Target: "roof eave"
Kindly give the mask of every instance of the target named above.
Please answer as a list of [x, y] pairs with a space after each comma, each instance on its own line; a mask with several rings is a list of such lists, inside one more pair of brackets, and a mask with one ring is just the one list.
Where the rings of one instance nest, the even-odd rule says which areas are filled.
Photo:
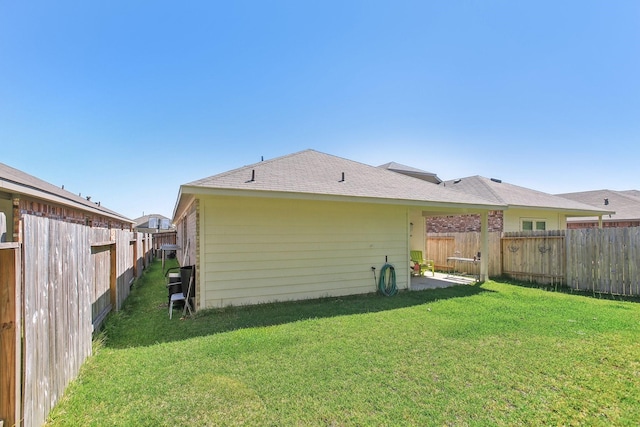
[[22, 194], [66, 206], [86, 212], [89, 212], [114, 219], [124, 222], [135, 224], [135, 221], [122, 216], [112, 214], [99, 209], [76, 202], [57, 195], [46, 193], [27, 187], [15, 184], [4, 180], [0, 180], [0, 189], [17, 194]]
[[553, 211], [563, 213], [569, 216], [581, 217], [582, 216], [596, 216], [614, 214], [614, 211], [596, 210], [590, 210], [576, 209], [557, 207], [542, 207], [519, 205], [510, 205], [509, 208], [514, 209], [541, 210], [539, 211]]
[[[194, 197], [195, 193], [183, 191], [184, 185], [179, 188], [178, 196], [176, 200], [176, 204], [175, 204], [171, 221], [175, 223], [179, 217], [183, 214], [184, 210], [189, 206], [190, 202]], [[198, 188], [196, 187], [190, 187], [193, 188]]]
[[453, 209], [458, 213], [472, 213], [493, 210], [502, 210], [507, 208], [506, 205], [432, 201], [415, 199], [382, 198], [378, 197], [342, 195], [314, 193], [294, 192], [263, 190], [251, 190], [218, 188], [183, 185], [180, 189], [178, 200], [174, 214], [179, 213], [179, 207], [183, 205], [180, 201], [187, 195], [201, 195], [222, 196], [235, 197], [233, 196], [290, 199], [332, 201], [366, 203], [410, 206], [421, 207], [421, 208], [428, 207], [438, 212], [449, 212]]

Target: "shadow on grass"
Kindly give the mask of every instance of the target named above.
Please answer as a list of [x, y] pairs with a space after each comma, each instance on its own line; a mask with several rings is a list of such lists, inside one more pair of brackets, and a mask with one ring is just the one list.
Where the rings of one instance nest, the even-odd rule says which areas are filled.
[[122, 310], [112, 314], [106, 322], [102, 337], [105, 341], [105, 346], [111, 348], [124, 348], [154, 345], [160, 343], [171, 342], [247, 328], [271, 326], [311, 319], [379, 312], [409, 307], [446, 299], [467, 297], [490, 291], [482, 288], [482, 284], [468, 285], [457, 285], [449, 287], [416, 291], [401, 291], [393, 297], [386, 297], [376, 293], [295, 301], [267, 303], [249, 306], [241, 306], [202, 310], [190, 317], [182, 318], [179, 310], [174, 310], [173, 319], [168, 319], [167, 296], [164, 277], [160, 265], [156, 261], [136, 282]]
[[491, 278], [497, 282], [523, 287], [567, 294], [614, 301], [622, 301], [640, 303], [640, 297], [636, 296], [629, 296], [604, 293], [597, 291], [577, 290], [562, 284], [540, 284], [532, 282], [516, 280], [502, 275], [501, 277]]

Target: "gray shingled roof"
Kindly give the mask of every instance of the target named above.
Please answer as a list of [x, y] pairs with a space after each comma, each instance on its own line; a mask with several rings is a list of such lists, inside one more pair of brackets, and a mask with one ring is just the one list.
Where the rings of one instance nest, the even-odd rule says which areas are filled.
[[626, 190], [624, 191], [620, 191], [620, 193], [624, 194], [638, 198], [640, 198], [640, 190]]
[[609, 213], [609, 209], [604, 207], [600, 208], [539, 191], [507, 183], [497, 179], [492, 179], [479, 176], [472, 176], [459, 179], [446, 181], [439, 185], [457, 191], [478, 196], [492, 201], [496, 203], [520, 208], [561, 210], [573, 215], [581, 216], [602, 214]]
[[4, 164], [0, 162], [0, 191], [5, 191], [11, 193], [23, 194], [82, 210], [109, 217], [115, 218], [122, 221], [134, 223], [131, 220], [118, 213], [104, 207], [52, 184]]
[[[605, 189], [589, 191], [559, 194], [556, 196], [588, 204], [603, 209], [609, 209], [616, 212], [610, 216], [608, 214], [603, 220], [636, 220], [640, 219], [640, 191], [636, 190], [619, 191]], [[608, 199], [608, 205], [605, 205], [605, 199]]]
[[226, 191], [230, 194], [238, 194], [237, 191], [297, 195], [309, 198], [319, 198], [325, 196], [385, 200], [389, 203], [404, 203], [437, 207], [472, 207], [478, 209], [502, 209], [502, 203], [498, 203], [470, 194], [462, 194], [434, 184], [385, 169], [368, 165], [312, 150], [307, 150], [246, 166], [182, 185], [176, 210], [179, 210], [180, 198], [186, 194], [222, 194]]
[[389, 170], [406, 175], [421, 179], [436, 184], [438, 184], [442, 182], [435, 173], [429, 172], [413, 167], [394, 162], [390, 162], [379, 166], [381, 168]]

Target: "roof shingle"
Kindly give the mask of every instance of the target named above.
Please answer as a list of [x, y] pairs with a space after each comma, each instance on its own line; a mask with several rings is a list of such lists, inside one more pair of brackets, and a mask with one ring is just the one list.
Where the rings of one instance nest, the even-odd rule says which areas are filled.
[[510, 207], [521, 207], [528, 208], [561, 210], [582, 215], [591, 213], [593, 215], [609, 213], [609, 210], [605, 208], [598, 208], [594, 206], [535, 190], [510, 184], [496, 179], [492, 179], [480, 176], [472, 176], [459, 179], [446, 181], [440, 185], [457, 191], [476, 195], [492, 201], [498, 204], [504, 204]]
[[[608, 219], [620, 221], [621, 220], [636, 220], [640, 219], [640, 192], [636, 190], [619, 191], [604, 189], [602, 190], [596, 190], [581, 192], [559, 194], [556, 196], [579, 202], [588, 204], [592, 206], [615, 211]], [[605, 205], [605, 198], [608, 204]]]
[[369, 165], [312, 150], [307, 150], [246, 166], [185, 184], [181, 189], [182, 193], [191, 193], [198, 189], [239, 190], [351, 197], [410, 201], [431, 204], [457, 204], [478, 205], [479, 207], [500, 209], [503, 204], [471, 194], [463, 194], [438, 185], [382, 168]]
[[73, 193], [7, 165], [0, 163], [0, 188], [12, 192], [27, 194], [36, 197], [53, 202], [74, 207], [78, 209], [89, 211], [128, 222], [134, 222], [124, 216], [105, 207]]

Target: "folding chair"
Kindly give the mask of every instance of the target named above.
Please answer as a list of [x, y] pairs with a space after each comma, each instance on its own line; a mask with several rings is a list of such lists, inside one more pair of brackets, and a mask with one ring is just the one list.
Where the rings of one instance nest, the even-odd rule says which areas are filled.
[[181, 281], [181, 273], [177, 270], [180, 270], [180, 267], [174, 267], [167, 270], [165, 274], [166, 285], [168, 292], [168, 304], [171, 299], [171, 295], [182, 292]]
[[170, 286], [180, 285], [182, 291], [175, 293], [169, 295], [169, 316], [172, 320], [172, 315], [174, 303], [184, 303], [183, 316], [186, 315], [187, 309], [190, 315], [193, 315], [191, 304], [191, 300], [194, 286], [195, 270], [194, 265], [180, 268], [181, 282], [172, 282]]

